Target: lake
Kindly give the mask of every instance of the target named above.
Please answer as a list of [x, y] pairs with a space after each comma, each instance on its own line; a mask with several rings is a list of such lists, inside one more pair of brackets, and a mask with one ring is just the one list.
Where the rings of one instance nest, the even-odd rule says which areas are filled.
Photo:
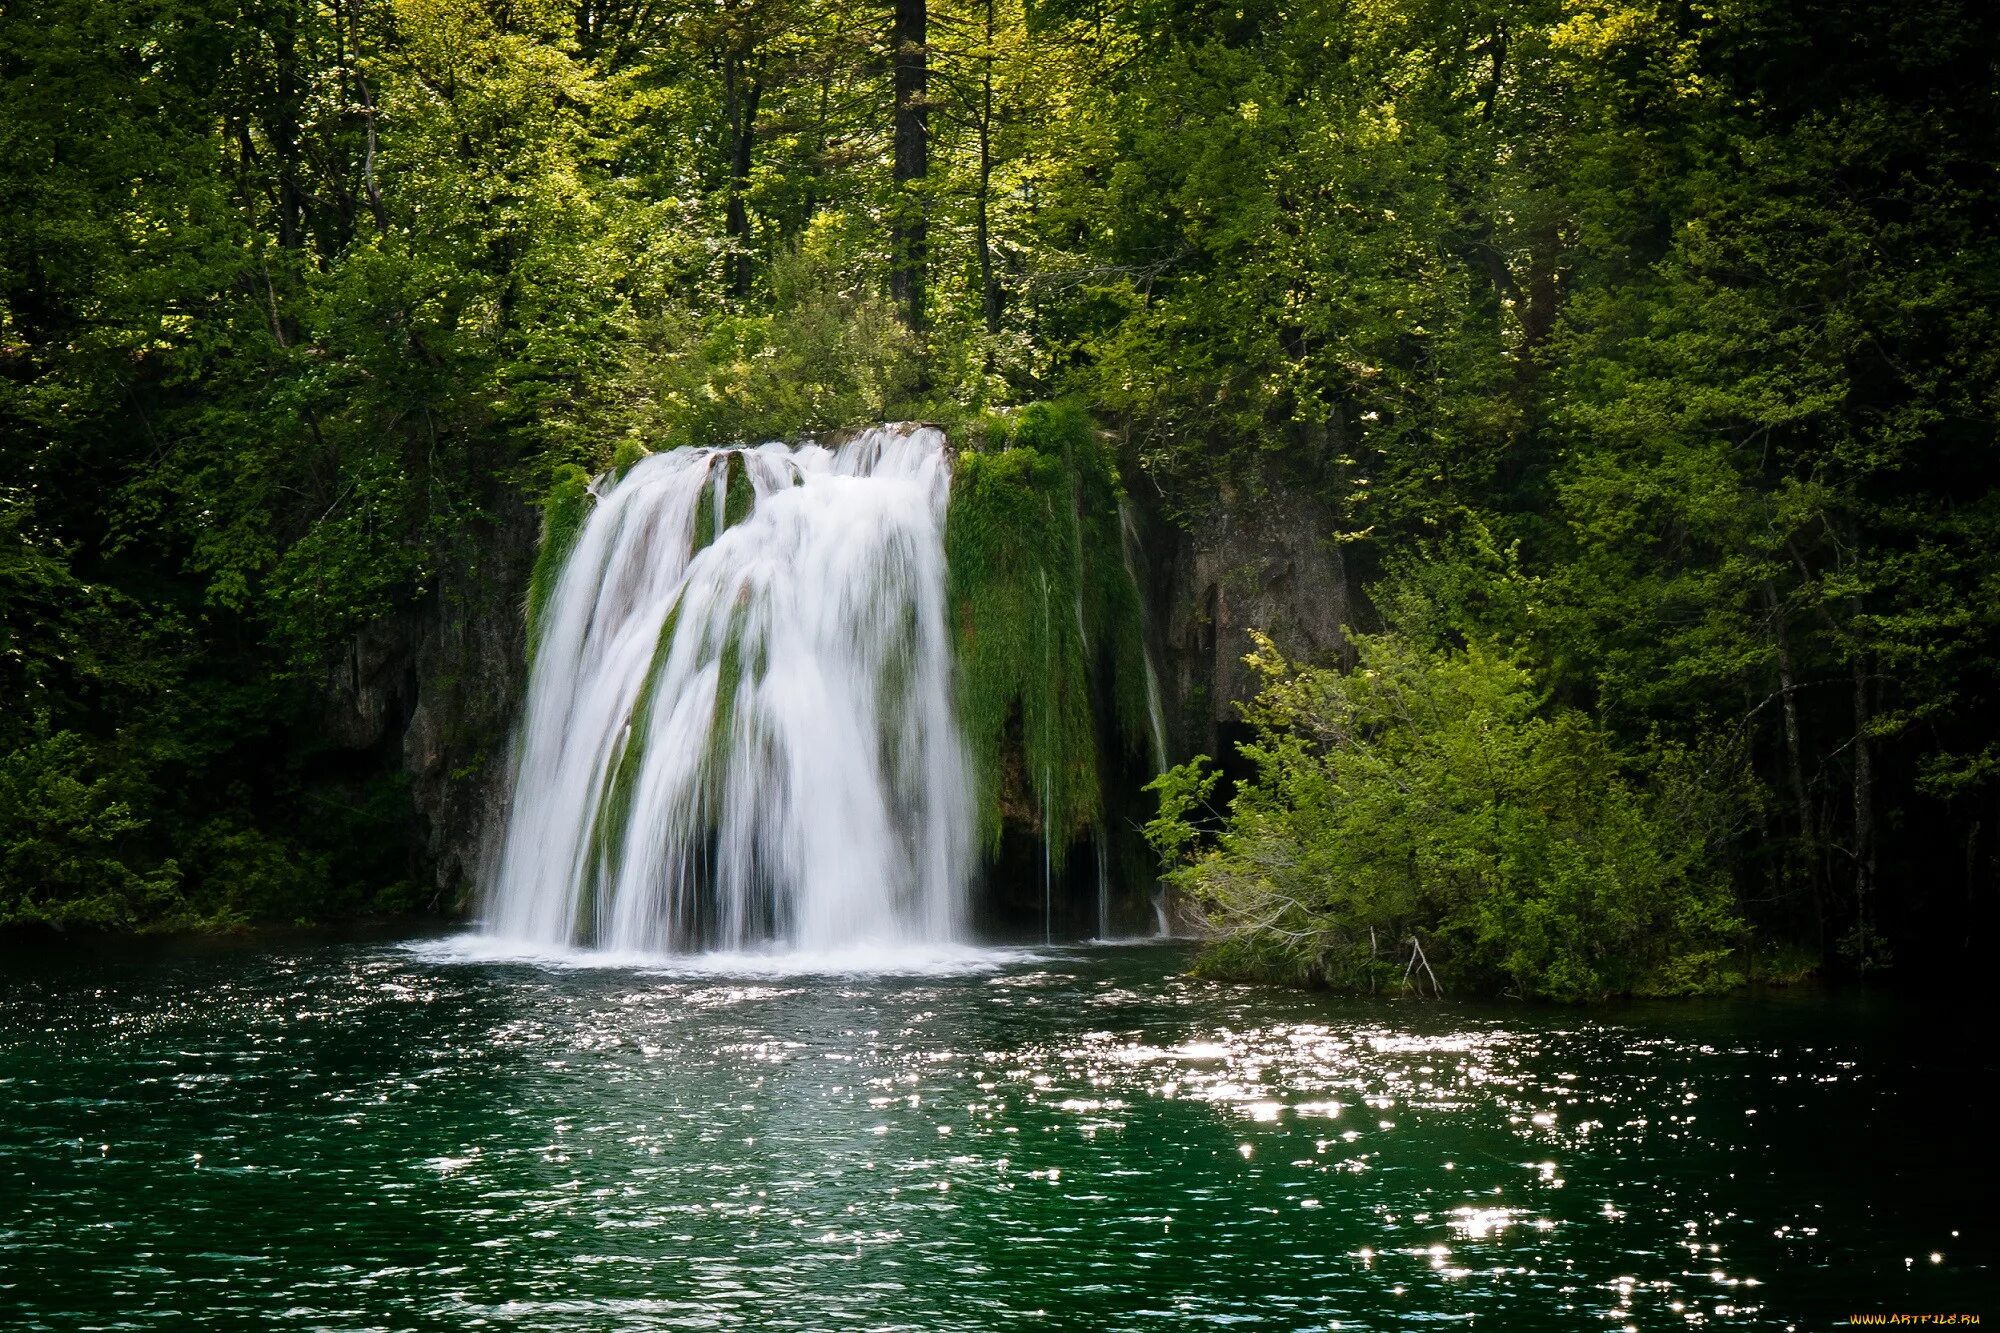
[[985, 1329], [1826, 1328], [1853, 1313], [1979, 1312], [1991, 1288], [1990, 1049], [1950, 1007], [1886, 995], [1792, 991], [1713, 1001], [1575, 1008], [1357, 999], [1193, 981], [1182, 945], [970, 951], [856, 960], [704, 960], [675, 967], [491, 960], [463, 941], [295, 937], [17, 952], [0, 957], [0, 1321], [5, 1329]]

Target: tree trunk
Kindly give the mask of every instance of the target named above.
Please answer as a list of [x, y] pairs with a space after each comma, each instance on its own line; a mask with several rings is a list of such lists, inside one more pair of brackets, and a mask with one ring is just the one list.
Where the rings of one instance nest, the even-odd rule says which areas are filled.
[[363, 46], [358, 2], [348, 7], [349, 55], [353, 62], [352, 74], [361, 105], [365, 127], [365, 144], [361, 175], [362, 194], [367, 202], [379, 233], [386, 234], [389, 228], [385, 203], [376, 178], [376, 165], [378, 153], [377, 112], [369, 87], [361, 71]]
[[925, 320], [925, 274], [927, 255], [927, 227], [921, 187], [928, 173], [928, 106], [927, 0], [894, 0], [892, 29], [894, 114], [894, 148], [893, 179], [896, 187], [891, 236], [891, 290], [906, 323], [913, 331], [923, 329]]
[[976, 221], [976, 239], [980, 269], [984, 327], [989, 336], [998, 335], [1001, 325], [1001, 294], [995, 274], [990, 238], [989, 205], [992, 168], [991, 135], [993, 123], [993, 75], [995, 28], [995, 0], [987, 0], [985, 7], [985, 45], [978, 138], [979, 164]]
[[[1802, 855], [1809, 867], [1815, 865], [1819, 854], [1816, 822], [1804, 778], [1801, 735], [1796, 698], [1797, 683], [1789, 643], [1788, 621], [1774, 589], [1767, 583], [1764, 593], [1769, 611], [1780, 676], [1781, 702], [1786, 744], [1787, 774], [1795, 809]], [[1817, 874], [1809, 870], [1817, 892]]]
[[272, 115], [268, 128], [277, 174], [278, 245], [288, 250], [302, 247], [304, 239], [304, 201], [298, 178], [298, 123], [300, 98], [297, 75], [297, 37], [292, 14], [286, 14], [272, 27], [275, 80]]
[[803, 198], [796, 235], [803, 235], [816, 214], [819, 204], [819, 180], [827, 169], [826, 162], [829, 145], [829, 127], [832, 99], [832, 74], [829, 68], [820, 75], [816, 110]]
[[751, 241], [747, 207], [747, 192], [754, 159], [755, 121], [762, 91], [760, 78], [745, 75], [743, 61], [732, 56], [725, 66], [725, 106], [730, 135], [730, 170], [725, 210], [725, 231], [730, 242], [729, 285], [732, 294], [742, 299], [750, 294], [753, 275]]
[[1866, 733], [1870, 718], [1865, 661], [1857, 648], [1851, 664], [1855, 734], [1852, 793], [1854, 858], [1856, 881], [1855, 893], [1857, 965], [1866, 968], [1873, 945], [1872, 910], [1870, 901], [1875, 871], [1875, 853], [1873, 833], [1873, 782], [1872, 749]]

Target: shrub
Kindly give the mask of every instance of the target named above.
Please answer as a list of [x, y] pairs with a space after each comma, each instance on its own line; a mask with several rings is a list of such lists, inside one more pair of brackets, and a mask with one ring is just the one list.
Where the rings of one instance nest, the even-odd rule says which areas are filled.
[[153, 855], [145, 813], [152, 803], [143, 775], [133, 763], [107, 762], [107, 754], [71, 731], [49, 732], [45, 727], [30, 742], [0, 756], [0, 925], [46, 924], [55, 926], [118, 927], [180, 923], [186, 916], [177, 863]]
[[1634, 993], [1689, 993], [1725, 985], [1728, 956], [1743, 931], [1716, 854], [1735, 787], [1727, 764], [1701, 764], [1685, 753], [1660, 749], [1637, 764], [1615, 750], [1603, 728], [1581, 711], [1548, 706], [1526, 671], [1488, 647], [1424, 649], [1390, 634], [1357, 637], [1358, 661], [1348, 672], [1289, 664], [1261, 635], [1248, 660], [1262, 677], [1261, 693], [1243, 710], [1255, 736], [1241, 751], [1254, 767], [1212, 832], [1200, 819], [1217, 781], [1202, 757], [1154, 782], [1162, 806], [1148, 836], [1172, 865], [1168, 877], [1207, 911], [1218, 934], [1202, 965], [1207, 972], [1369, 990], [1406, 984], [1503, 990], [1565, 1001]]

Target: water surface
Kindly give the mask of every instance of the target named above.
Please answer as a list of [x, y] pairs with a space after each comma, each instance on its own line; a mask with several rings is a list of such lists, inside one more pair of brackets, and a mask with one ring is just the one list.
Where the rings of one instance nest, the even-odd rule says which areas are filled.
[[469, 959], [449, 945], [302, 941], [0, 958], [0, 1327], [30, 1329], [269, 1327], [344, 1329], [938, 1329], [1822, 1328], [1859, 1311], [1979, 1311], [1990, 1282], [1990, 1145], [1975, 1090], [1993, 1074], [1989, 1046], [1962, 1041], [1932, 1006], [1811, 994], [1590, 1010], [1351, 1000], [1189, 981], [1172, 946], [929, 956], [899, 975], [810, 972], [742, 960], [682, 971]]

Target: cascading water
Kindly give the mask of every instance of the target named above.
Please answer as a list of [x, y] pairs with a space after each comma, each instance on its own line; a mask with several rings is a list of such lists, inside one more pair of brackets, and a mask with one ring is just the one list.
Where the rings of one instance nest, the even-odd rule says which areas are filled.
[[776, 946], [807, 950], [950, 941], [960, 934], [974, 861], [974, 788], [953, 699], [943, 540], [951, 462], [940, 431], [910, 426], [870, 429], [844, 445], [680, 450], [647, 458], [602, 488], [543, 614], [536, 641], [511, 815], [484, 908], [485, 931], [502, 940], [637, 953]]
[[[1144, 667], [1149, 727], [1156, 770], [1164, 771], [1167, 766], [1167, 753], [1165, 719], [1158, 676], [1153, 664], [1151, 647], [1149, 643], [1145, 650]], [[1121, 501], [1119, 511], [1122, 543], [1127, 575], [1137, 587], [1145, 586], [1139, 574], [1145, 563], [1144, 548], [1131, 507]]]
[[1101, 822], [1093, 833], [1097, 880], [1097, 939], [1102, 940], [1110, 939], [1110, 909], [1108, 859], [1108, 834]]

